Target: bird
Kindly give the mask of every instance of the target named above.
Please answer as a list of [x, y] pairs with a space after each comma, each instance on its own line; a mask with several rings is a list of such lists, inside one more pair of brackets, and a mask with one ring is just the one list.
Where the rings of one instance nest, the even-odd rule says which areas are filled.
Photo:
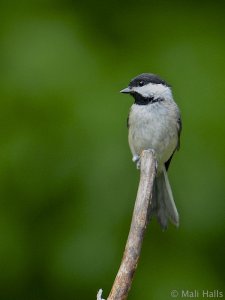
[[179, 215], [174, 200], [167, 173], [172, 158], [174, 154], [180, 147], [180, 138], [182, 127], [181, 115], [178, 107], [173, 98], [171, 87], [168, 83], [159, 76], [151, 73], [144, 73], [137, 76], [131, 80], [128, 86], [119, 92], [131, 95], [134, 100], [127, 119], [128, 135], [128, 140], [131, 152], [133, 156], [133, 160], [140, 169], [140, 159], [142, 151], [150, 149], [154, 151], [156, 159], [156, 175], [153, 187], [153, 192], [149, 210], [149, 222], [155, 214], [157, 219], [163, 230], [167, 229], [169, 221], [178, 227], [179, 225]]

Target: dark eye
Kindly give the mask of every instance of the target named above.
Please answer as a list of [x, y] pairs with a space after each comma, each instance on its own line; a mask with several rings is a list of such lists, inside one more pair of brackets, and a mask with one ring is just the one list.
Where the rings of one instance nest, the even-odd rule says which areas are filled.
[[139, 81], [138, 85], [141, 87], [144, 85], [144, 81]]

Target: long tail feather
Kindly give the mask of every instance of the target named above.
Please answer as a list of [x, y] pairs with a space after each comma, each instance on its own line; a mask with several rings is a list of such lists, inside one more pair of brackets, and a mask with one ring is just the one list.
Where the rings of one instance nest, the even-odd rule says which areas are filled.
[[150, 209], [150, 219], [154, 213], [155, 214], [156, 214], [158, 221], [163, 229], [166, 229], [168, 225], [168, 220], [170, 220], [174, 225], [179, 226], [179, 215], [177, 211], [172, 192], [165, 167], [164, 167], [162, 172], [157, 176], [155, 180], [154, 187], [152, 202]]

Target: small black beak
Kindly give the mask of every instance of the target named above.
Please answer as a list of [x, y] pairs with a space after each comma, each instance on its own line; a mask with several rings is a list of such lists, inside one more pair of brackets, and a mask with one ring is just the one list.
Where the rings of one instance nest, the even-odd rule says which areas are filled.
[[132, 88], [128, 87], [120, 91], [120, 93], [130, 94], [132, 90], [130, 89]]

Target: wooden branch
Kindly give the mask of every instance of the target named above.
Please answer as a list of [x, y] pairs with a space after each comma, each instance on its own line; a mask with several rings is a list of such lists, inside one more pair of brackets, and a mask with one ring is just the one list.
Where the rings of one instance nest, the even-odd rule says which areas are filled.
[[[148, 209], [151, 202], [152, 197], [153, 185], [156, 173], [156, 162], [153, 150], [146, 150], [142, 152], [141, 158], [141, 162], [140, 179], [133, 215], [130, 230], [121, 264], [109, 296], [106, 300], [123, 300], [127, 299], [129, 291], [130, 290], [134, 274], [136, 270], [141, 251], [142, 244], [144, 236], [148, 222]], [[101, 300], [102, 290], [99, 295]]]

